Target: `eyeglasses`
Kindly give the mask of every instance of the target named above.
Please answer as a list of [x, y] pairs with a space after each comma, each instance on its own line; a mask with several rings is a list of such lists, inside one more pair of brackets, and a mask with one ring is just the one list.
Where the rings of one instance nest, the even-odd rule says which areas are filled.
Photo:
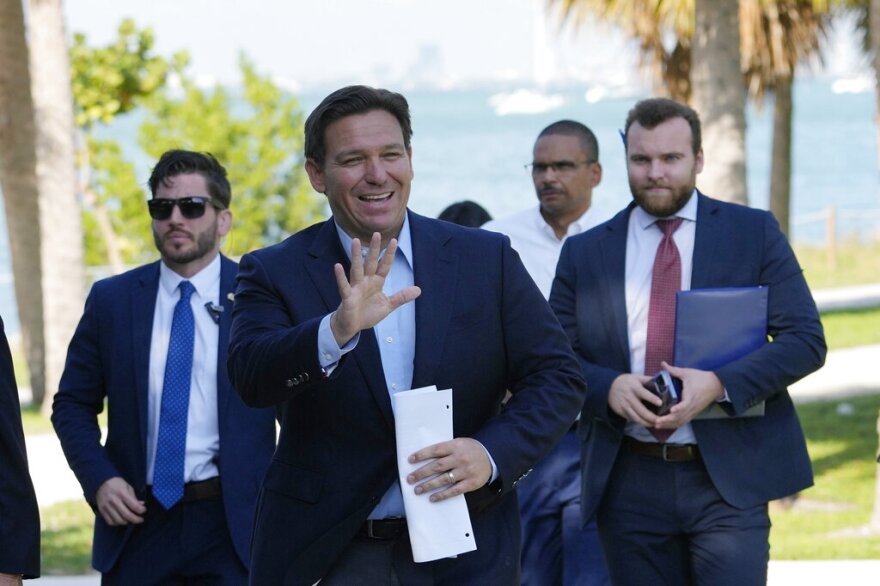
[[197, 219], [204, 215], [206, 207], [210, 202], [213, 205], [211, 198], [202, 196], [195, 196], [176, 199], [166, 198], [156, 198], [152, 199], [147, 202], [150, 216], [156, 220], [166, 220], [171, 217], [175, 205], [179, 207], [182, 216], [187, 219]]
[[546, 163], [533, 163], [524, 165], [524, 168], [533, 175], [540, 175], [545, 173], [549, 170], [562, 174], [571, 173], [580, 165], [587, 165], [597, 163], [596, 159], [590, 159], [583, 161], [557, 161]]

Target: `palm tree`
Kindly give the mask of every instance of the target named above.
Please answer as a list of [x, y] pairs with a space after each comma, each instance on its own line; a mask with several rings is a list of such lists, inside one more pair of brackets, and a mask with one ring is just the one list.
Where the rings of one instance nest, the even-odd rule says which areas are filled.
[[[712, 98], [699, 100], [698, 107], [707, 125], [715, 115], [706, 110], [716, 101], [714, 92], [731, 90], [735, 78], [744, 79], [750, 95], [759, 102], [768, 91], [777, 96], [774, 112], [774, 149], [771, 185], [771, 208], [784, 227], [788, 225], [788, 211], [791, 139], [791, 88], [795, 67], [803, 58], [816, 52], [822, 29], [820, 17], [828, 11], [828, 0], [741, 0], [739, 4], [740, 74], [734, 74], [731, 66], [738, 61], [730, 56], [736, 51], [728, 46], [724, 51], [711, 51], [711, 44], [700, 50], [697, 59], [708, 58], [710, 62], [701, 67], [700, 77], [725, 71], [725, 78], [706, 85], [706, 90], [714, 93]], [[655, 79], [662, 78], [667, 87], [665, 93], [676, 99], [691, 101], [691, 85], [699, 82], [690, 76], [697, 64], [683, 65], [679, 61], [692, 59], [695, 19], [699, 18], [704, 33], [721, 18], [724, 9], [728, 23], [732, 21], [732, 3], [702, 0], [547, 0], [552, 5], [559, 4], [565, 18], [577, 23], [596, 17], [619, 25], [639, 42], [644, 59], [651, 64]], [[671, 34], [676, 38], [676, 48], [669, 52], [664, 49], [664, 34]], [[714, 191], [715, 196], [736, 195], [736, 182], [722, 191]], [[728, 176], [743, 177], [744, 166], [741, 171], [735, 158]], [[739, 114], [738, 99], [725, 107], [737, 118]], [[713, 150], [707, 161], [710, 165], [717, 154]], [[700, 183], [706, 185], [707, 167]], [[869, 0], [847, 0], [857, 3]], [[691, 79], [678, 79], [677, 74]]]
[[773, 134], [770, 187], [770, 209], [777, 218], [784, 233], [788, 234], [789, 226], [792, 126], [793, 112], [792, 88], [796, 65], [819, 53], [820, 40], [824, 34], [822, 15], [828, 8], [827, 3], [813, 0], [777, 0], [773, 2], [758, 0], [740, 0], [741, 29], [750, 33], [742, 39], [741, 58], [750, 95], [759, 106], [763, 103], [766, 92], [774, 92]]
[[745, 112], [746, 92], [741, 80], [739, 8], [739, 0], [696, 0], [694, 8], [694, 29], [692, 47], [691, 81], [693, 90], [693, 102], [702, 119], [704, 162], [703, 171], [698, 180], [700, 188], [714, 196], [744, 204], [748, 203], [745, 148]]
[[83, 235], [80, 207], [76, 197], [77, 187], [75, 164], [73, 103], [69, 55], [64, 27], [61, 0], [30, 0], [29, 25], [30, 66], [36, 130], [37, 180], [40, 203], [40, 227], [45, 356], [44, 394], [40, 395], [35, 391], [34, 400], [42, 404], [44, 411], [48, 411], [63, 370], [67, 348], [82, 310], [84, 298], [84, 264]]
[[34, 402], [48, 409], [63, 368], [66, 349], [82, 307], [84, 290], [82, 240], [79, 208], [76, 200], [73, 147], [73, 120], [69, 67], [60, 0], [31, 0], [29, 14], [30, 52], [26, 40], [21, 0], [0, 0], [0, 104], [0, 171], [9, 230], [16, 295]]
[[36, 136], [30, 79], [29, 62], [21, 0], [0, 0], [0, 102], [0, 184], [2, 188], [9, 235], [15, 291], [27, 364], [30, 372], [32, 391], [40, 394], [44, 389], [43, 371], [44, 330], [43, 325], [41, 254], [39, 202], [36, 172]]

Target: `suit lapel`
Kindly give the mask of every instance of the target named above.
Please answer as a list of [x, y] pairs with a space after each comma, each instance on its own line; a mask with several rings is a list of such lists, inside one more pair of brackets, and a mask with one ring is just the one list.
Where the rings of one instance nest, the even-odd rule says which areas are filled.
[[148, 423], [148, 414], [150, 358], [151, 339], [157, 292], [159, 284], [159, 262], [147, 266], [140, 276], [137, 286], [132, 289], [131, 298], [133, 370], [133, 378], [135, 382], [139, 419], [139, 436], [141, 440], [141, 452], [146, 458], [146, 434]]
[[698, 192], [698, 202], [697, 217], [692, 264], [691, 289], [709, 288], [713, 286], [713, 270], [717, 264], [715, 260], [715, 249], [718, 242], [724, 239], [720, 237], [720, 229], [719, 206], [711, 199]]
[[625, 279], [626, 261], [626, 248], [629, 216], [635, 205], [631, 203], [627, 208], [619, 213], [606, 225], [607, 231], [606, 236], [600, 242], [600, 251], [604, 273], [601, 280], [605, 289], [603, 298], [611, 300], [611, 311], [608, 320], [608, 326], [613, 333], [612, 338], [617, 344], [616, 350], [623, 358], [627, 366], [627, 370], [631, 370], [628, 334], [628, 325], [626, 305]]
[[420, 216], [410, 213], [409, 217], [413, 251], [414, 283], [421, 288], [423, 294], [415, 301], [416, 325], [416, 335], [414, 365], [412, 387], [417, 388], [428, 385], [435, 379], [441, 352], [437, 351], [443, 345], [452, 310], [454, 293], [457, 279], [457, 260], [449, 249], [450, 235], [441, 231]]
[[220, 313], [219, 326], [216, 383], [217, 387], [218, 427], [222, 438], [223, 424], [227, 410], [228, 402], [232, 393], [226, 369], [229, 334], [232, 320], [233, 298], [235, 287], [235, 277], [237, 273], [237, 265], [231, 261], [221, 256], [221, 267], [219, 293], [219, 305], [224, 309]]
[[[350, 262], [341, 245], [334, 221], [330, 218], [322, 227], [307, 251], [311, 258], [306, 267], [313, 284], [324, 302], [327, 312], [336, 310], [340, 302], [338, 290], [334, 274], [334, 264], [341, 263], [345, 269], [346, 274], [350, 274]], [[387, 425], [393, 430], [394, 424], [393, 411], [382, 368], [381, 357], [373, 328], [361, 332], [357, 347], [352, 352], [352, 357], [367, 383], [369, 390], [377, 403]]]

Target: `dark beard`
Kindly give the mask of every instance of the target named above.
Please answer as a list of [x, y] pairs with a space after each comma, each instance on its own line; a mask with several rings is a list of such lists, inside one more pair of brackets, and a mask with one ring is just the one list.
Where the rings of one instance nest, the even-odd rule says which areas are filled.
[[191, 248], [180, 250], [176, 250], [169, 244], [164, 241], [154, 230], [153, 234], [155, 244], [162, 257], [168, 261], [180, 265], [189, 263], [204, 257], [212, 252], [214, 248], [217, 235], [217, 226], [215, 222], [211, 229], [201, 233], [197, 238], [195, 248]]
[[645, 211], [652, 216], [662, 218], [672, 216], [684, 207], [688, 202], [696, 187], [692, 184], [689, 186], [673, 191], [671, 200], [665, 198], [661, 201], [654, 197], [644, 195], [641, 191], [637, 190], [630, 184], [633, 200]]

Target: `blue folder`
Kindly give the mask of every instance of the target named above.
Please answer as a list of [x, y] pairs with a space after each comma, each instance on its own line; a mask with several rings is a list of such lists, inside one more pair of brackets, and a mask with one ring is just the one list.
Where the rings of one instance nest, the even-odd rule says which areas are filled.
[[[755, 287], [700, 289], [677, 292], [676, 304], [675, 336], [673, 364], [677, 366], [711, 371], [747, 355], [767, 343], [768, 311], [768, 287]], [[696, 419], [727, 417], [732, 416], [719, 404], [713, 404], [704, 412]], [[765, 406], [762, 401], [740, 416], [763, 416]]]

